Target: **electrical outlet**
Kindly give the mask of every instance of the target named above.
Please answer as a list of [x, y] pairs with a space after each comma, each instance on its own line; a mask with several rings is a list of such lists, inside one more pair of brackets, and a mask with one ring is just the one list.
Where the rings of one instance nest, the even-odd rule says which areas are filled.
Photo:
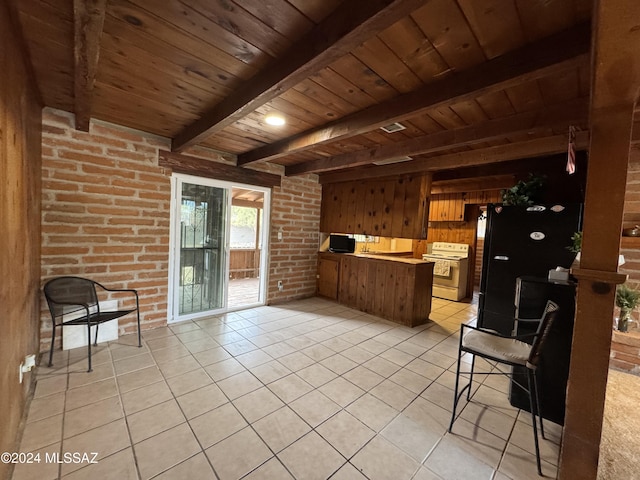
[[23, 374], [32, 370], [35, 366], [35, 356], [36, 355], [33, 354], [25, 356], [25, 359], [24, 364], [20, 362], [19, 369], [19, 382], [22, 383], [23, 381]]
[[283, 283], [280, 279], [277, 284], [278, 290], [279, 291], [283, 291]]

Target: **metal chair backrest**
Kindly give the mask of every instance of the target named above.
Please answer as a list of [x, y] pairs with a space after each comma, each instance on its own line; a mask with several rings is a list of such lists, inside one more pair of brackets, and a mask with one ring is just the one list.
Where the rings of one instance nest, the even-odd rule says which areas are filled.
[[535, 369], [538, 366], [543, 347], [549, 335], [549, 333], [557, 315], [559, 308], [557, 304], [551, 301], [547, 301], [544, 311], [542, 319], [539, 324], [527, 363], [527, 367]]
[[47, 282], [44, 287], [44, 293], [47, 300], [50, 311], [56, 317], [62, 315], [65, 311], [65, 304], [86, 305], [90, 310], [92, 307], [99, 308], [95, 285], [93, 281], [79, 277], [66, 276], [53, 279]]

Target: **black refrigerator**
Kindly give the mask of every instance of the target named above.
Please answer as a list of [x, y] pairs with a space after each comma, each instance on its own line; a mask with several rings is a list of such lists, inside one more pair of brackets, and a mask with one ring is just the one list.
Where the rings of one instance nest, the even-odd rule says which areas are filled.
[[512, 334], [514, 326], [516, 279], [521, 276], [548, 277], [548, 271], [557, 267], [569, 268], [575, 256], [568, 248], [572, 243], [571, 238], [574, 233], [581, 230], [582, 212], [582, 204], [550, 204], [527, 206], [504, 206], [500, 204], [489, 204], [487, 210], [487, 224], [485, 237], [478, 309], [478, 325], [484, 328], [492, 329], [506, 335]]

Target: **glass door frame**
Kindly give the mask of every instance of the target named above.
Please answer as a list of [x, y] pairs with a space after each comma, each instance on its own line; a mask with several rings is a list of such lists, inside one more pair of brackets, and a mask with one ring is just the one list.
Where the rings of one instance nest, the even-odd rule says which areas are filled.
[[[172, 173], [171, 182], [170, 227], [169, 250], [167, 314], [167, 323], [170, 324], [262, 305], [266, 304], [266, 291], [268, 283], [268, 271], [270, 219], [271, 188], [225, 181], [177, 173]], [[225, 257], [224, 286], [224, 299], [223, 306], [217, 309], [183, 315], [179, 315], [179, 303], [177, 298], [179, 287], [180, 257], [180, 241], [181, 195], [183, 182], [217, 188], [227, 189], [227, 205], [224, 222], [225, 228], [225, 238], [224, 253]], [[230, 248], [230, 221], [232, 202], [232, 192], [233, 188], [247, 189], [262, 192], [264, 196], [260, 237], [262, 245], [262, 252], [260, 256], [259, 297], [256, 303], [229, 308], [228, 303]]]

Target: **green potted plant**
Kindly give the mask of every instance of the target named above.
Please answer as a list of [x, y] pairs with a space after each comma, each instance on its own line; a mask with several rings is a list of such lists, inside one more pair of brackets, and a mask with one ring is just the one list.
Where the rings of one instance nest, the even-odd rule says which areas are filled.
[[617, 330], [621, 332], [627, 332], [632, 311], [640, 304], [640, 291], [631, 288], [626, 284], [622, 284], [617, 287], [616, 294], [616, 304], [620, 309], [620, 315], [617, 322]]
[[580, 256], [582, 240], [582, 231], [574, 232], [574, 233], [571, 237], [571, 245], [566, 247], [569, 251], [575, 254], [574, 260], [571, 266], [571, 268], [575, 269], [579, 268], [580, 264]]
[[542, 189], [544, 182], [544, 177], [538, 175], [530, 174], [528, 180], [526, 181], [521, 180], [513, 187], [501, 191], [502, 200], [504, 205], [523, 206], [533, 205]]
[[581, 250], [582, 236], [582, 231], [577, 231], [579, 232], [574, 232], [574, 233], [571, 237], [571, 245], [567, 247], [568, 250], [576, 254], [579, 254]]

